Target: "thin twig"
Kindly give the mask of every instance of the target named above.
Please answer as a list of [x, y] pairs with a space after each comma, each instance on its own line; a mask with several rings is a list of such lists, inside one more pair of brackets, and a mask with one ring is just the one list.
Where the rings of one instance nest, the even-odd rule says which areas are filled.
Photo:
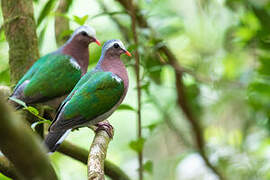
[[[136, 82], [137, 88], [137, 115], [138, 131], [137, 138], [140, 139], [142, 138], [142, 132], [141, 113], [141, 94], [140, 70], [140, 61], [138, 49], [138, 38], [136, 28], [136, 14], [135, 9], [133, 3], [133, 1], [131, 0], [130, 3], [129, 8], [130, 6], [130, 14], [132, 22], [132, 31], [134, 42], [135, 47], [136, 47], [134, 51], [135, 61], [136, 61], [135, 64]], [[142, 150], [138, 152], [139, 171], [139, 180], [143, 180], [143, 150]]]

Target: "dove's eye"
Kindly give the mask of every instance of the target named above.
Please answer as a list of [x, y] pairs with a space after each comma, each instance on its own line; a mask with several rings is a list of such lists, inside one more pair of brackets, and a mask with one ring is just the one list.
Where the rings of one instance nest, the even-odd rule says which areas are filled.
[[84, 36], [88, 36], [88, 34], [84, 31], [83, 31], [80, 33]]
[[115, 49], [116, 47], [116, 49], [120, 47], [118, 43], [116, 43], [112, 46], [114, 46]]

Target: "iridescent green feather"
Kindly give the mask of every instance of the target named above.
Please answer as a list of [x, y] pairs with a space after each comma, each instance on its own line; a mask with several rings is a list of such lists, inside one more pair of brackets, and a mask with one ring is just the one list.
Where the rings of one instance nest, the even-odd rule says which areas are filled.
[[51, 98], [63, 95], [69, 93], [73, 88], [79, 80], [81, 75], [81, 71], [73, 66], [70, 62], [71, 56], [60, 54], [53, 53], [55, 54], [50, 54], [44, 57], [37, 61], [23, 78], [20, 82], [21, 83], [26, 80], [30, 80], [29, 84], [24, 88], [24, 96], [29, 97], [41, 96], [45, 98]]
[[30, 80], [34, 73], [38, 70], [39, 70], [39, 68], [53, 55], [49, 54], [47, 55], [46, 55], [37, 60], [32, 66], [26, 73], [19, 81], [15, 87], [15, 89], [25, 81], [28, 80]]
[[119, 101], [124, 92], [124, 85], [122, 81], [118, 82], [113, 76], [115, 76], [110, 72], [98, 71], [91, 75], [89, 79], [81, 86], [77, 90], [68, 103], [65, 107], [63, 115], [63, 121], [74, 118], [78, 117], [82, 117], [86, 120], [91, 120], [107, 112], [116, 105]]
[[84, 83], [88, 81], [91, 76], [96, 72], [95, 68], [94, 70], [92, 70], [86, 73], [79, 81], [70, 93], [64, 100], [59, 107], [59, 109], [57, 111], [62, 108], [65, 103], [70, 100], [70, 99], [74, 94]]

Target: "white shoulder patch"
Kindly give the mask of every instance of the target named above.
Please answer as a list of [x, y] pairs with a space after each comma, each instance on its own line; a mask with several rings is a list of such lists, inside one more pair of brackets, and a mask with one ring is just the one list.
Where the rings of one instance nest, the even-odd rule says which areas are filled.
[[79, 70], [80, 68], [80, 66], [75, 59], [71, 58], [70, 61], [71, 65], [75, 68]]
[[122, 79], [116, 75], [112, 75], [112, 76], [118, 83], [122, 82]]

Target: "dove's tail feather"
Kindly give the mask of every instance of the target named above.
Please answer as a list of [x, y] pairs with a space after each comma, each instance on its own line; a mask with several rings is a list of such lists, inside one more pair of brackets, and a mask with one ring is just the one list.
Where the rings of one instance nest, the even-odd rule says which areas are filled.
[[57, 148], [63, 141], [67, 136], [71, 130], [72, 129], [70, 129], [66, 130], [54, 131], [49, 132], [45, 139], [45, 144], [49, 150], [49, 152], [55, 152], [55, 151]]

